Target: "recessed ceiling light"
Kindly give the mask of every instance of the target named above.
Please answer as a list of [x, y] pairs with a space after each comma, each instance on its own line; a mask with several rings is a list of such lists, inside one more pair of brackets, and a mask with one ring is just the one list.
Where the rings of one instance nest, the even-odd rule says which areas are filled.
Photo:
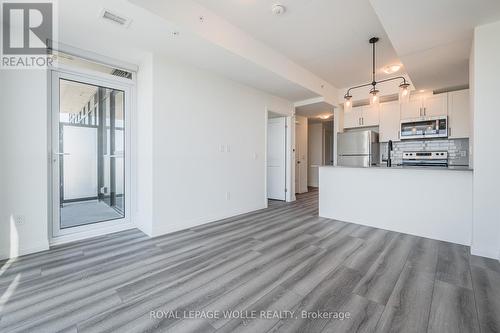
[[274, 4], [272, 7], [272, 13], [277, 16], [279, 16], [285, 13], [286, 11], [286, 7], [280, 4]]
[[393, 65], [389, 65], [383, 68], [382, 71], [387, 74], [391, 74], [396, 72], [400, 70], [402, 66], [399, 64], [391, 64]]
[[331, 114], [327, 114], [325, 115], [320, 115], [319, 118], [325, 120], [329, 119], [332, 115]]
[[421, 93], [425, 92], [425, 89], [422, 89], [418, 91]]

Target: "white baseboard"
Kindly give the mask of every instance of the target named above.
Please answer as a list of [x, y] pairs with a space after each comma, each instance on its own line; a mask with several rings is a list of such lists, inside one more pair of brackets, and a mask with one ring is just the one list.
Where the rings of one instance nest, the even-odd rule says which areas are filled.
[[50, 240], [50, 246], [58, 245], [82, 240], [89, 238], [96, 237], [118, 232], [132, 229], [137, 227], [132, 223], [123, 223], [123, 224], [102, 228], [100, 228], [93, 230], [71, 234], [55, 237]]
[[472, 246], [471, 247], [471, 254], [477, 256], [484, 257], [500, 261], [500, 257], [498, 253], [495, 253], [478, 249]]
[[249, 208], [237, 209], [226, 212], [220, 214], [216, 214], [209, 216], [205, 216], [184, 221], [180, 226], [168, 230], [164, 230], [159, 232], [154, 230], [155, 229], [153, 226], [153, 237], [156, 237], [171, 233], [182, 230], [209, 223], [229, 218], [248, 213], [267, 208], [262, 204], [257, 204]]
[[9, 259], [18, 257], [38, 252], [45, 251], [49, 249], [49, 244], [48, 239], [46, 242], [42, 242], [38, 244], [32, 245], [28, 247], [20, 247], [18, 251], [18, 255], [14, 256], [11, 257], [11, 256], [10, 252], [6, 252], [5, 250], [1, 252], [0, 253], [0, 260]]

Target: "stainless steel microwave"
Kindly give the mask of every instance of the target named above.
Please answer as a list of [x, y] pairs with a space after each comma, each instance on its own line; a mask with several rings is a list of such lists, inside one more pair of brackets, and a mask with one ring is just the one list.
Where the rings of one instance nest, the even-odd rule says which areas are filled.
[[401, 120], [401, 139], [413, 139], [436, 138], [444, 138], [448, 137], [448, 120], [446, 116], [441, 116], [437, 117], [430, 117], [411, 119]]

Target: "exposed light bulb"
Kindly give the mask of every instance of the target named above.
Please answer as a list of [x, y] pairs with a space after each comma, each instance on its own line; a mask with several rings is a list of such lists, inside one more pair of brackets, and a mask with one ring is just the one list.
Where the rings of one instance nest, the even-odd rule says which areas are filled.
[[345, 95], [344, 98], [345, 98], [344, 107], [344, 112], [350, 112], [352, 109], [352, 96], [348, 95]]
[[369, 98], [370, 104], [371, 106], [378, 107], [380, 102], [379, 96], [378, 95], [379, 91], [374, 88], [370, 91], [370, 100]]
[[409, 88], [410, 85], [407, 83], [403, 83], [398, 87], [400, 87], [399, 92], [399, 100], [400, 104], [405, 104], [409, 102], [410, 93]]

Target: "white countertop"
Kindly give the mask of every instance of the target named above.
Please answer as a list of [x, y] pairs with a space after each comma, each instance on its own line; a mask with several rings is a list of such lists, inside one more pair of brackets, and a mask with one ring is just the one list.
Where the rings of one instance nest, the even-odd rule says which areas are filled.
[[377, 170], [406, 170], [413, 171], [418, 170], [416, 171], [426, 170], [449, 171], [463, 171], [472, 172], [474, 169], [464, 166], [460, 166], [438, 167], [426, 167], [404, 166], [396, 166], [388, 167], [384, 165], [380, 165], [369, 167], [361, 167], [343, 166], [339, 166], [325, 165], [319, 167], [324, 168], [343, 168], [354, 169]]

